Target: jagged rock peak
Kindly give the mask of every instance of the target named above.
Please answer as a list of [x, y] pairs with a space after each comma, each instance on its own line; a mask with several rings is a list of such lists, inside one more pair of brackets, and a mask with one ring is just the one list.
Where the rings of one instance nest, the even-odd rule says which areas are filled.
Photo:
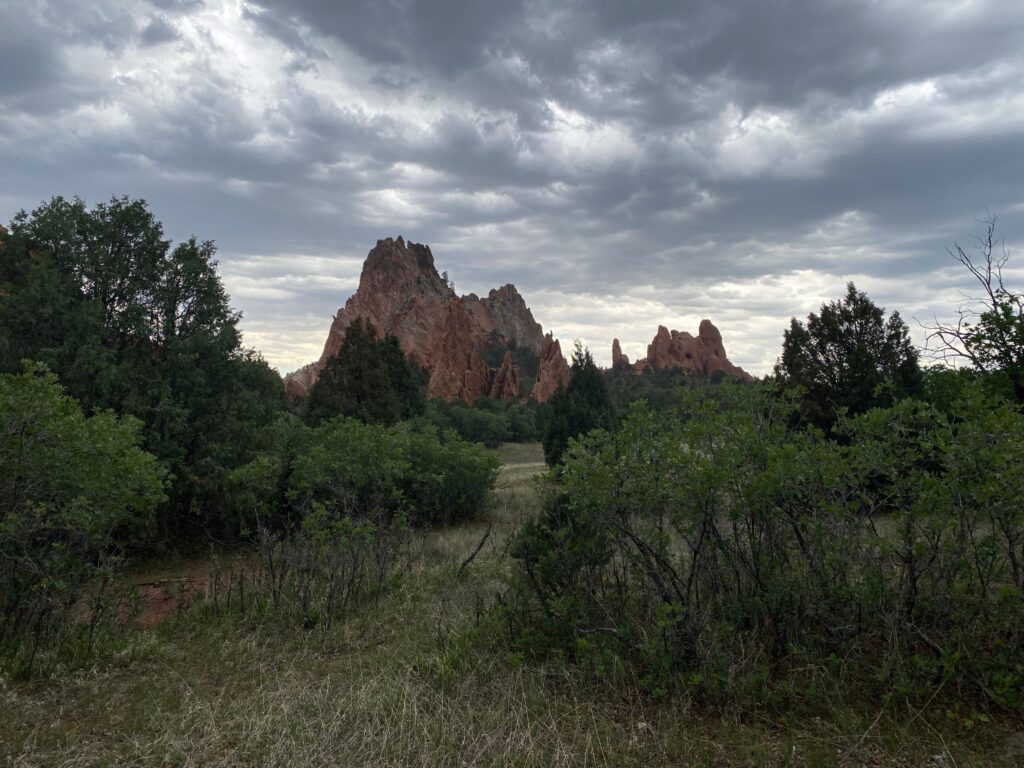
[[524, 299], [513, 284], [509, 283], [498, 289], [492, 289], [486, 298], [480, 299], [474, 293], [461, 298], [485, 335], [495, 333], [507, 342], [514, 342], [517, 346], [526, 348], [539, 356], [543, 346], [543, 330], [540, 324], [536, 322]]
[[558, 340], [554, 339], [553, 334], [549, 333], [543, 337], [543, 344], [540, 358], [539, 371], [536, 382], [531, 392], [531, 397], [539, 402], [546, 402], [559, 387], [567, 387], [569, 382], [569, 367], [562, 353]]
[[[543, 331], [514, 285], [508, 283], [482, 299], [473, 294], [458, 298], [447, 280], [437, 273], [431, 248], [399, 237], [379, 239], [363, 263], [358, 287], [334, 317], [320, 360], [286, 377], [286, 388], [290, 395], [302, 396], [315, 382], [328, 359], [339, 353], [346, 330], [359, 317], [369, 322], [380, 335], [394, 334], [410, 362], [428, 371], [428, 396], [450, 400], [460, 398], [470, 402], [481, 396], [519, 397], [520, 375], [509, 354], [498, 369], [490, 369], [485, 361], [504, 350], [528, 349], [540, 358], [545, 346]], [[554, 359], [547, 364], [553, 372], [558, 366]], [[546, 399], [542, 391], [536, 399]], [[548, 379], [559, 374], [549, 372]]]
[[[706, 376], [720, 372], [744, 380], [752, 380], [752, 376], [728, 360], [719, 329], [709, 319], [702, 319], [696, 337], [685, 331], [671, 330], [660, 324], [656, 334], [648, 346], [647, 357], [633, 364], [632, 368], [637, 374], [647, 369], [656, 370], [679, 369], [689, 373]], [[616, 360], [615, 348], [613, 344], [613, 368]]]
[[612, 369], [619, 370], [631, 367], [627, 356], [622, 353], [620, 343], [618, 338], [613, 338], [612, 351], [611, 355], [612, 361]]

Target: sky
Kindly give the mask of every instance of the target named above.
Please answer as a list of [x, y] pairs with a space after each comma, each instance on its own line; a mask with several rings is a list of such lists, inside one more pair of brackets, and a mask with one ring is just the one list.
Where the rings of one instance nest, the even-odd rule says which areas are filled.
[[[115, 195], [146, 199], [175, 242], [192, 235], [217, 241], [221, 272], [249, 344], [284, 373], [319, 357], [333, 315], [357, 286], [362, 261], [378, 239], [392, 235], [427, 244], [462, 294], [515, 283], [540, 323], [567, 344], [580, 338], [606, 366], [613, 336], [631, 358], [643, 355], [658, 325], [694, 332], [705, 316], [721, 328], [730, 358], [756, 375], [771, 371], [790, 317], [806, 317], [853, 282], [887, 310], [899, 310], [919, 343], [925, 340], [920, 324], [951, 315], [970, 281], [945, 250], [957, 242], [969, 248], [990, 212], [1012, 254], [1024, 243], [1024, 2], [1013, 0], [296, 0], [0, 0], [0, 222], [57, 194], [101, 202]], [[1024, 282], [1024, 254], [1010, 261], [1016, 286]]]

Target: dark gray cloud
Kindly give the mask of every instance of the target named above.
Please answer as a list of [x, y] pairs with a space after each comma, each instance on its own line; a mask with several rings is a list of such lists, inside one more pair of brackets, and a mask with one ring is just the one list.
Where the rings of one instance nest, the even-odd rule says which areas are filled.
[[480, 292], [512, 280], [522, 289], [540, 321], [565, 337], [582, 336], [603, 361], [616, 334], [629, 354], [639, 354], [659, 323], [691, 330], [704, 315], [720, 324], [734, 359], [759, 372], [771, 366], [788, 316], [806, 314], [852, 279], [889, 307], [920, 318], [947, 311], [958, 284], [942, 249], [978, 228], [971, 216], [994, 210], [1010, 243], [1024, 241], [1024, 5], [993, 0], [781, 0], [632, 0], [385, 0], [370, 3], [321, 0], [98, 0], [87, 5], [48, 0], [17, 8], [0, 0], [0, 15], [9, 22], [0, 44], [0, 219], [54, 194], [80, 194], [92, 201], [117, 193], [145, 197], [176, 239], [194, 234], [219, 241], [224, 272], [250, 341], [285, 370], [316, 356], [331, 316], [355, 285], [361, 258], [379, 237], [399, 234], [429, 244], [460, 290]]
[[157, 15], [152, 18], [141, 31], [140, 36], [142, 43], [149, 46], [158, 45], [174, 41], [181, 37], [174, 25], [165, 17], [161, 15]]

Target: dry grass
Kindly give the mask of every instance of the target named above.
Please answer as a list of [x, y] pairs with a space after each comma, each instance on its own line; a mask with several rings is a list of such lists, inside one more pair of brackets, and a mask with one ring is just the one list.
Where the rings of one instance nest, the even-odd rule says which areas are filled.
[[[886, 724], [889, 719], [855, 716], [782, 724], [752, 713], [696, 713], [683, 706], [646, 702], [629, 688], [612, 692], [589, 687], [568, 670], [516, 666], [485, 642], [465, 642], [509, 567], [504, 548], [510, 533], [535, 507], [531, 477], [537, 472], [536, 449], [517, 449], [502, 475], [495, 508], [485, 520], [420, 535], [413, 568], [397, 591], [329, 630], [308, 631], [184, 618], [133, 632], [126, 648], [97, 667], [23, 685], [0, 680], [0, 759], [13, 766], [159, 765], [188, 766], [632, 766], [672, 765], [785, 766], [884, 765], [980, 766], [1017, 764], [1005, 731], [959, 739], [956, 731], [939, 732], [922, 716], [909, 731]], [[459, 568], [490, 526], [491, 534], [474, 561], [459, 574]]]

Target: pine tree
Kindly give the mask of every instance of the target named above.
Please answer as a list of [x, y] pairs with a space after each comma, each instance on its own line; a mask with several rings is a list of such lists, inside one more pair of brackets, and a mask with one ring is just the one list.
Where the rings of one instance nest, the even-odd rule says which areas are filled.
[[407, 361], [396, 338], [389, 335], [379, 341], [372, 323], [358, 317], [347, 329], [338, 353], [327, 361], [323, 370], [310, 391], [306, 413], [307, 421], [314, 425], [338, 416], [347, 416], [368, 423], [390, 424], [421, 414], [424, 408], [422, 379]]
[[820, 314], [811, 313], [805, 323], [793, 318], [789, 329], [785, 332], [782, 356], [774, 370], [783, 384], [803, 387], [805, 417], [826, 429], [833, 424], [840, 408], [857, 415], [877, 406], [887, 406], [902, 398], [920, 392], [922, 381], [917, 352], [910, 341], [908, 329], [897, 311], [885, 319], [885, 310], [875, 304], [851, 282], [843, 299], [822, 305]]
[[611, 429], [615, 423], [614, 412], [605, 381], [590, 352], [578, 340], [575, 345], [570, 368], [570, 382], [566, 389], [559, 388], [549, 402], [547, 425], [543, 440], [545, 459], [552, 466], [559, 462], [568, 445], [570, 439], [598, 428]]

